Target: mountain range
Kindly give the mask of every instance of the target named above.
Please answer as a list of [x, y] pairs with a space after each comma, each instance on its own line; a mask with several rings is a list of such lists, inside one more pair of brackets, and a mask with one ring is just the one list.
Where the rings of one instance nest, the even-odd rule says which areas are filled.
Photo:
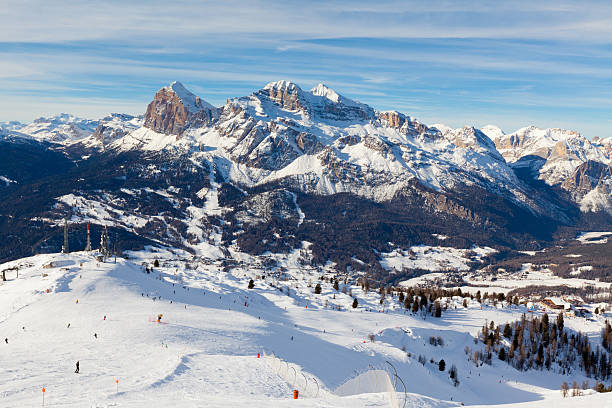
[[452, 128], [439, 124], [429, 126], [403, 113], [378, 110], [344, 96], [321, 83], [308, 91], [289, 81], [277, 81], [247, 96], [228, 99], [223, 106], [215, 107], [176, 82], [157, 91], [142, 117], [116, 113], [95, 121], [64, 114], [24, 124], [17, 122], [0, 123], [0, 209], [0, 229], [8, 234], [0, 245], [0, 260], [13, 259], [34, 253], [57, 250], [64, 240], [60, 225], [66, 216], [72, 221], [71, 243], [76, 249], [84, 244], [84, 229], [74, 226], [92, 223], [93, 231], [107, 225], [119, 250], [150, 244], [182, 247], [195, 253], [205, 245], [259, 254], [310, 247], [315, 265], [334, 261], [341, 271], [349, 267], [382, 276], [385, 272], [378, 261], [380, 252], [416, 244], [444, 245], [466, 248], [477, 244], [498, 248], [498, 255], [507, 250], [540, 248], [583, 230], [612, 228], [612, 138], [588, 139], [575, 131], [529, 127], [507, 134], [496, 126]]

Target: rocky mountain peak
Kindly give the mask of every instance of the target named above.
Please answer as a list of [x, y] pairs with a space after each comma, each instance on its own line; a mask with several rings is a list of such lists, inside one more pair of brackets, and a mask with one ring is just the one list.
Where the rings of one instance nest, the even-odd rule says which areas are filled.
[[282, 81], [270, 82], [264, 88], [256, 92], [255, 95], [267, 99], [273, 103], [284, 109], [292, 111], [303, 110], [304, 112], [307, 108], [305, 101], [303, 90], [295, 83], [285, 80], [280, 80]]
[[216, 113], [216, 108], [192, 93], [188, 90], [179, 82], [176, 81], [161, 89], [156, 93], [152, 102], [148, 105], [144, 119], [144, 126], [159, 133], [181, 136], [186, 128], [193, 126], [200, 126], [210, 124]]

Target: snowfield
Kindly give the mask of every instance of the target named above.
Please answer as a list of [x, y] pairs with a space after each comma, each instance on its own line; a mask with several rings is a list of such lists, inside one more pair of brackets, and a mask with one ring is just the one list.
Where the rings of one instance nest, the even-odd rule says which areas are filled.
[[[464, 355], [465, 346], [474, 346], [473, 338], [487, 321], [503, 322], [519, 319], [525, 308], [482, 305], [474, 301], [464, 308], [460, 299], [450, 299], [441, 319], [406, 312], [395, 297], [387, 296], [381, 304], [377, 291], [364, 292], [358, 285], [334, 290], [330, 281], [320, 281], [321, 273], [299, 267], [293, 254], [283, 259], [286, 274], [276, 270], [263, 277], [258, 269], [245, 266], [224, 272], [219, 259], [199, 258], [177, 251], [152, 249], [129, 253], [129, 259], [98, 261], [94, 255], [83, 252], [40, 255], [0, 265], [0, 271], [18, 266], [20, 271], [7, 270], [7, 282], [0, 282], [0, 407], [41, 406], [45, 387], [45, 406], [138, 407], [164, 406], [187, 407], [389, 407], [393, 406], [420, 407], [488, 406], [499, 404], [512, 407], [612, 407], [612, 394], [594, 394], [588, 389], [583, 397], [561, 398], [560, 383], [588, 380], [580, 374], [566, 376], [553, 372], [528, 371], [523, 373], [494, 358], [493, 364], [477, 367]], [[387, 367], [391, 363], [406, 386], [406, 395], [398, 384], [395, 396], [384, 390], [371, 372]], [[566, 318], [566, 326], [586, 333], [596, 343], [604, 320], [587, 323], [581, 318]], [[454, 387], [447, 372], [439, 372], [437, 362], [443, 358], [448, 366], [457, 365], [459, 385]], [[161, 266], [146, 274], [144, 263], [152, 265], [157, 258]], [[430, 345], [430, 336], [444, 338], [444, 345]], [[321, 295], [313, 293], [316, 282], [322, 285]], [[353, 310], [351, 294], [358, 299], [359, 306]], [[293, 400], [293, 389], [300, 391], [299, 400]], [[76, 360], [80, 362], [80, 374], [74, 373]], [[416, 360], [420, 354], [427, 359], [424, 365]], [[255, 288], [246, 288], [251, 277]]]

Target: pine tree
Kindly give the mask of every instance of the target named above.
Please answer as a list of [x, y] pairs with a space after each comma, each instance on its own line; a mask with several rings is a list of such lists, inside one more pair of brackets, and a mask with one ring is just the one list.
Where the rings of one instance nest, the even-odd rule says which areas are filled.
[[561, 311], [557, 316], [557, 326], [559, 329], [559, 331], [563, 331], [564, 325], [563, 314]]
[[437, 300], [435, 303], [435, 317], [439, 318], [440, 317], [441, 317], [442, 312], [440, 304]]
[[439, 365], [439, 371], [444, 371], [445, 369], [445, 362], [442, 358], [439, 362], [438, 367]]
[[358, 306], [358, 302], [357, 298], [354, 298], [354, 300], [352, 304], [353, 309], [354, 308], [357, 308]]
[[505, 347], [501, 347], [498, 356], [501, 361], [505, 361], [506, 359], [506, 354]]
[[317, 285], [315, 287], [315, 294], [321, 294], [322, 289], [320, 284], [318, 282]]
[[254, 280], [252, 279], [251, 278], [248, 284], [248, 289], [253, 289], [254, 287]]
[[415, 301], [413, 302], [411, 311], [414, 313], [418, 312], [419, 308], [419, 303], [415, 298]]
[[510, 339], [512, 336], [512, 329], [510, 325], [511, 324], [506, 324], [503, 331], [503, 336], [506, 338]]
[[339, 291], [339, 284], [337, 279], [335, 279], [334, 282], [333, 286], [334, 290]]

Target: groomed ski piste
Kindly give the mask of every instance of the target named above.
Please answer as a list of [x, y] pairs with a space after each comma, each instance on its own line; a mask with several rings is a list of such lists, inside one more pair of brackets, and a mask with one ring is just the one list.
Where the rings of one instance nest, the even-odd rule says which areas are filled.
[[[19, 277], [14, 269], [7, 272], [7, 281], [0, 284], [0, 407], [42, 406], [44, 393], [45, 407], [400, 407], [506, 406], [511, 407], [612, 407], [612, 393], [599, 394], [587, 389], [582, 396], [563, 398], [559, 390], [562, 382], [591, 380], [575, 372], [568, 376], [541, 370], [519, 371], [494, 358], [492, 365], [475, 366], [463, 352], [486, 321], [499, 323], [519, 319], [526, 309], [471, 303], [464, 309], [458, 301], [439, 318], [406, 312], [392, 297], [381, 305], [377, 291], [366, 293], [357, 285], [337, 292], [328, 281], [319, 281], [321, 273], [307, 272], [286, 258], [284, 279], [243, 268], [226, 272], [217, 264], [190, 261], [184, 252], [152, 249], [129, 253], [129, 259], [119, 258], [101, 262], [92, 254], [83, 252], [38, 255], [0, 265], [0, 271], [19, 265]], [[393, 378], [397, 391], [393, 396], [372, 373], [393, 365], [406, 390]], [[588, 333], [594, 343], [599, 341], [601, 325], [568, 318], [565, 326]], [[439, 359], [458, 368], [459, 385], [454, 386], [447, 372], [438, 371]], [[443, 337], [444, 346], [430, 345], [430, 336]], [[148, 274], [143, 263], [152, 266], [156, 258], [161, 265]], [[359, 300], [359, 307], [353, 308], [350, 293]], [[419, 354], [428, 358], [424, 366], [416, 360]], [[322, 294], [314, 294], [314, 286], [321, 282]], [[80, 361], [80, 373], [75, 373], [75, 362]], [[255, 288], [247, 289], [251, 277]]]

